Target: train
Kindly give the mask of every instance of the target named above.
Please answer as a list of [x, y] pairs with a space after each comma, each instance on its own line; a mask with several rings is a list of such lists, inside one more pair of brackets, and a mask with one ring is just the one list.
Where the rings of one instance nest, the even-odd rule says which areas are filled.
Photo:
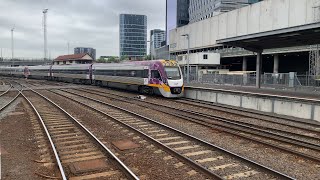
[[4, 76], [23, 77], [35, 79], [41, 79], [65, 82], [80, 84], [84, 84], [123, 89], [134, 91], [144, 94], [155, 94], [170, 98], [174, 98], [183, 97], [184, 93], [184, 86], [182, 72], [177, 62], [173, 60], [152, 60], [150, 61], [135, 61], [119, 63], [109, 63], [103, 64], [99, 63], [89, 64], [61, 65], [28, 66], [10, 67], [0, 67], [0, 75]]

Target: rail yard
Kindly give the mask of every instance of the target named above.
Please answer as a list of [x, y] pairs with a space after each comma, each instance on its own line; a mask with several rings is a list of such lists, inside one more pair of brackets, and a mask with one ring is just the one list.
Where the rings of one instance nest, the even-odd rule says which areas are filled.
[[320, 160], [319, 156], [320, 146], [320, 123], [315, 121], [284, 117], [261, 113], [254, 113], [243, 109], [184, 98], [168, 99], [158, 96], [148, 96], [144, 99], [136, 98], [139, 94], [132, 92], [93, 86], [79, 85], [69, 83], [13, 78], [2, 78], [0, 85], [0, 100], [1, 112], [0, 129], [2, 178], [7, 179], [150, 179], [319, 179]]

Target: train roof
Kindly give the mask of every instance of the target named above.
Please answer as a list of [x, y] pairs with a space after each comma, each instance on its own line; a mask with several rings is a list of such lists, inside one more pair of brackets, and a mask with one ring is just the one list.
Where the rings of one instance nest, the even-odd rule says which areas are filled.
[[109, 64], [93, 64], [93, 69], [98, 70], [105, 70], [103, 69], [108, 70], [139, 70], [148, 69], [148, 66], [143, 65], [139, 65], [131, 63], [111, 63]]
[[54, 65], [53, 64], [52, 69], [87, 69], [93, 64], [77, 64], [73, 65]]

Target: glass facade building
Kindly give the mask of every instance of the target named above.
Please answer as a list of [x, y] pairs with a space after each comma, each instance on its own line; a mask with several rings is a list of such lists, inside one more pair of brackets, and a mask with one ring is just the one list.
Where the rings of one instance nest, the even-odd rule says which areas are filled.
[[189, 22], [189, 14], [188, 9], [189, 11], [189, 6], [190, 0], [177, 0], [177, 27], [180, 27], [188, 24]]
[[150, 54], [153, 56], [155, 56], [155, 49], [159, 48], [161, 47], [163, 42], [165, 41], [165, 36], [166, 38], [165, 34], [166, 34], [164, 30], [156, 29], [150, 31], [150, 49], [149, 47], [150, 51]]
[[127, 57], [131, 60], [138, 60], [143, 59], [147, 52], [147, 16], [143, 15], [129, 14], [120, 14], [120, 21], [119, 25], [120, 31], [119, 30], [120, 36], [119, 35], [120, 41], [120, 58]]
[[85, 53], [89, 54], [95, 61], [96, 59], [96, 49], [95, 49], [88, 47], [77, 47], [75, 48], [74, 49], [74, 54], [78, 54]]
[[189, 23], [189, 6], [190, 0], [166, 0], [166, 28], [167, 36], [166, 38], [168, 43], [169, 39], [169, 34], [170, 30], [186, 25]]
[[262, 0], [190, 0], [189, 15], [189, 19], [190, 23], [191, 23], [203, 20], [219, 14], [225, 12], [231, 11], [260, 1]]

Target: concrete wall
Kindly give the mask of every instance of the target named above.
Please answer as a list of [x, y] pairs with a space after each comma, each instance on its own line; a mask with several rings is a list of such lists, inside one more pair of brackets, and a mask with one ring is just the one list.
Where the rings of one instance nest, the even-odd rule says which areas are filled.
[[306, 119], [315, 120], [320, 122], [320, 102], [313, 102], [293, 100], [282, 98], [270, 97], [259, 95], [251, 95], [247, 93], [243, 93], [227, 91], [209, 89], [205, 89], [186, 87], [185, 90], [185, 94], [186, 98], [194, 99], [226, 105], [238, 107], [265, 112], [272, 113]]
[[319, 14], [319, 9], [313, 8], [320, 5], [320, 0], [264, 0], [264, 1], [232, 11], [225, 13], [194, 23], [176, 29], [170, 30], [169, 43], [171, 52], [184, 50], [187, 49], [187, 38], [180, 36], [184, 34], [189, 34], [190, 38], [190, 49], [216, 45], [216, 40], [257, 33], [296, 26], [311, 23], [315, 21], [314, 15]]

